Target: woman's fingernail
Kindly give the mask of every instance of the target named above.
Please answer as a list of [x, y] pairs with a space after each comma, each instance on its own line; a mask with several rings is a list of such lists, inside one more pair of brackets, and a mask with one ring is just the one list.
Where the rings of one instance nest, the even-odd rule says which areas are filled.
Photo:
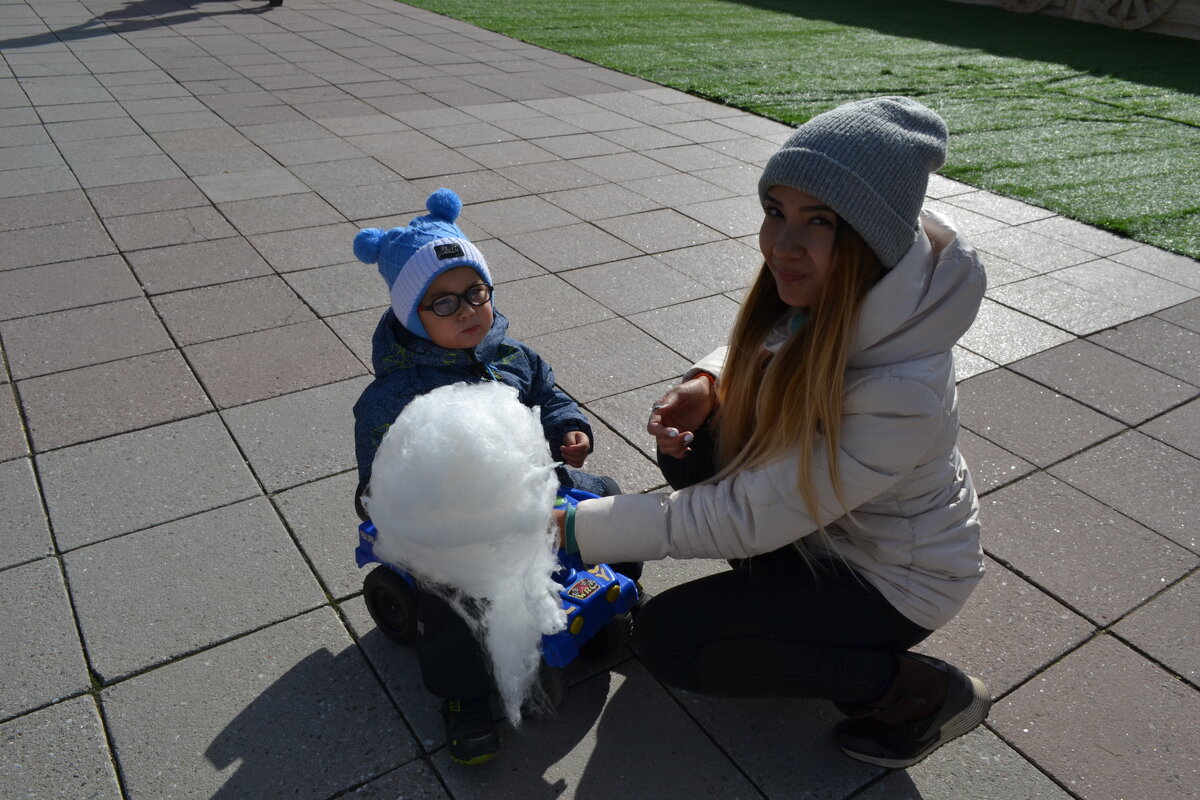
[[665, 433], [669, 437], [673, 438], [679, 436], [679, 431], [674, 428], [668, 428]]
[[684, 436], [683, 440], [685, 444], [689, 444], [693, 441], [694, 437], [693, 433], [689, 433]]

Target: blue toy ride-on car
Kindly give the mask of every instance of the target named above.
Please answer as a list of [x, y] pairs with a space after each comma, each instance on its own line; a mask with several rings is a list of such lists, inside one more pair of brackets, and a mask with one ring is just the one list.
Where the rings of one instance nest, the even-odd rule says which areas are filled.
[[[541, 644], [542, 660], [552, 673], [565, 667], [579, 656], [599, 660], [611, 656], [628, 641], [632, 625], [631, 610], [640, 597], [636, 582], [605, 564], [586, 566], [578, 555], [559, 550], [559, 567], [552, 576], [560, 584], [559, 601], [566, 615], [566, 628], [558, 633], [544, 635]], [[409, 644], [416, 638], [418, 597], [413, 576], [394, 565], [380, 561], [375, 554], [376, 529], [369, 520], [359, 525], [359, 542], [355, 554], [359, 568], [375, 562], [379, 564], [364, 579], [364, 597], [369, 613], [381, 631], [397, 642]], [[556, 499], [556, 508], [597, 496], [575, 489], [561, 490]]]

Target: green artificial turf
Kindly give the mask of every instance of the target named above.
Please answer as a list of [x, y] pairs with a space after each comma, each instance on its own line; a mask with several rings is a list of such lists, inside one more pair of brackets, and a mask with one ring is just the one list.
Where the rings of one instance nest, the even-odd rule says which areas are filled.
[[881, 94], [904, 94], [918, 98], [945, 116], [952, 134], [949, 159], [941, 174], [1200, 259], [1200, 41], [1106, 28], [1102, 26], [937, 0], [406, 0], [413, 5], [709, 99], [795, 125], [846, 100]]

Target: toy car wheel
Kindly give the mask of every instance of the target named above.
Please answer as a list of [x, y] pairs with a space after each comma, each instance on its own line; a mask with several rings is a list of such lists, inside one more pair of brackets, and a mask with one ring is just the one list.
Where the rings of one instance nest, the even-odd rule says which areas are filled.
[[580, 647], [580, 654], [591, 660], [602, 660], [612, 657], [629, 641], [632, 631], [632, 614], [626, 613], [616, 616], [596, 633], [592, 638]]
[[402, 644], [408, 644], [415, 640], [417, 628], [418, 597], [403, 577], [386, 565], [380, 565], [370, 572], [364, 581], [364, 598], [369, 612], [378, 627], [390, 638]]

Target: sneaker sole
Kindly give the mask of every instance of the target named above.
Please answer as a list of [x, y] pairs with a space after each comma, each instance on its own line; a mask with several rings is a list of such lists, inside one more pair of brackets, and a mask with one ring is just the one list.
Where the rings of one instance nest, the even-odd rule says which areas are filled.
[[912, 757], [903, 759], [889, 759], [851, 751], [845, 747], [841, 748], [846, 755], [860, 761], [892, 769], [903, 769], [918, 763], [937, 749], [974, 729], [986, 719], [991, 703], [990, 693], [982, 681], [972, 676], [966, 676], [970, 680], [974, 696], [972, 703], [964, 710], [947, 721], [939, 731], [938, 735], [923, 749]]
[[497, 757], [498, 753], [487, 753], [468, 759], [462, 759], [451, 755], [451, 760], [459, 764], [469, 766], [478, 766], [489, 762], [493, 760]]

